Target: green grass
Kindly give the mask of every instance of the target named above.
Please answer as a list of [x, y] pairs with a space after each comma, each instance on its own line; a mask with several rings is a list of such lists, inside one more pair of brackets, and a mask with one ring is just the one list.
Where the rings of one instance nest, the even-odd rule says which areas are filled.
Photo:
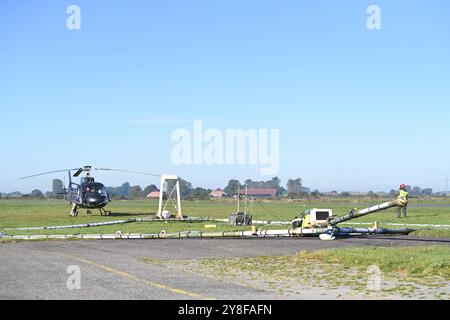
[[400, 273], [408, 275], [424, 275], [441, 276], [450, 281], [450, 246], [428, 246], [424, 247], [411, 247], [397, 248], [381, 247], [359, 248], [332, 249], [306, 253], [302, 253], [297, 256], [300, 263], [303, 259], [316, 259], [328, 263], [336, 263], [348, 267], [353, 267], [357, 266], [368, 267], [374, 265], [378, 266], [381, 271], [391, 273]]
[[[311, 289], [340, 290], [337, 294], [345, 296], [350, 293], [369, 298], [391, 298], [389, 297], [446, 299], [450, 297], [448, 292], [450, 277], [450, 246], [428, 246], [426, 247], [366, 248], [355, 248], [312, 251], [303, 251], [293, 255], [283, 256], [266, 256], [256, 257], [189, 260], [159, 260], [152, 258], [141, 258], [143, 262], [183, 272], [201, 273], [206, 276], [229, 282], [265, 290], [282, 287], [284, 292], [295, 295]], [[374, 291], [367, 287], [370, 275], [368, 271], [371, 266], [377, 266], [381, 271], [382, 280], [380, 291]]]
[[[210, 272], [220, 278], [239, 270], [249, 279], [248, 285], [259, 289], [282, 280], [284, 287], [297, 281], [311, 282], [311, 274], [314, 274], [313, 286], [327, 288], [350, 287], [354, 290], [365, 290], [367, 266], [376, 265], [389, 277], [400, 283], [382, 288], [385, 294], [395, 293], [407, 297], [412, 294], [426, 295], [428, 291], [424, 291], [418, 287], [430, 288], [436, 294], [436, 298], [448, 298], [448, 294], [442, 297], [442, 279], [449, 280], [450, 251], [448, 247], [441, 246], [435, 247], [382, 248], [340, 249], [301, 253], [285, 257], [269, 257], [226, 259], [210, 259], [180, 262], [161, 261], [157, 262], [148, 259], [148, 263], [169, 264], [188, 268], [192, 267], [193, 272]], [[76, 219], [69, 216], [70, 207], [67, 202], [56, 200], [49, 201], [17, 200], [0, 200], [0, 231], [4, 232], [6, 228], [78, 224], [148, 217], [157, 211], [157, 202], [148, 200], [134, 201], [114, 201], [107, 208], [113, 212], [111, 216], [100, 216], [98, 210], [89, 215], [82, 211]], [[332, 209], [336, 215], [346, 214], [352, 207], [363, 207], [383, 202], [383, 200], [371, 201], [361, 205], [360, 201], [322, 201], [271, 201], [259, 201], [253, 210], [254, 219], [263, 220], [279, 220], [290, 221], [305, 209], [315, 207]], [[238, 227], [212, 222], [187, 224], [183, 223], [160, 222], [156, 223], [134, 223], [101, 227], [53, 230], [5, 231], [9, 234], [73, 234], [114, 233], [119, 230], [125, 233], [129, 232], [146, 233], [162, 231], [175, 232], [190, 230], [205, 230], [205, 224], [217, 224], [217, 230], [230, 230], [249, 229], [249, 227]], [[396, 209], [391, 209], [354, 220], [356, 222], [369, 222], [378, 221], [382, 227], [385, 222], [419, 224], [450, 224], [450, 207], [414, 207], [414, 203], [435, 205], [436, 201], [426, 203], [412, 200], [408, 218], [396, 219]], [[230, 213], [235, 210], [235, 203], [232, 199], [218, 201], [183, 201], [184, 214], [193, 217], [208, 217], [227, 218]], [[450, 230], [416, 231], [420, 235], [434, 235], [450, 237]], [[235, 281], [242, 282], [241, 277]], [[292, 292], [297, 290], [294, 285]]]
[[[74, 218], [69, 216], [70, 207], [67, 202], [60, 200], [0, 200], [0, 232], [6, 228], [78, 224], [146, 217], [155, 214], [157, 207], [157, 201], [153, 200], [127, 201], [113, 201], [107, 208], [113, 212], [111, 216], [101, 216], [96, 209], [90, 214], [81, 211], [78, 217]], [[302, 211], [308, 208], [314, 207], [331, 208], [336, 215], [346, 214], [351, 208], [358, 206], [360, 208], [382, 202], [381, 199], [363, 203], [359, 200], [344, 202], [340, 199], [336, 201], [316, 201], [308, 200], [291, 202], [283, 201], [260, 201], [255, 205], [253, 213], [254, 219], [263, 220], [279, 220], [290, 221]], [[157, 232], [164, 230], [171, 232], [177, 232], [187, 230], [204, 230], [205, 223], [185, 224], [161, 222], [163, 223], [136, 223], [110, 226], [73, 229], [27, 231], [8, 231], [7, 234], [31, 234], [102, 233], [114, 233], [119, 230], [123, 232]], [[409, 214], [407, 218], [397, 219], [395, 209], [391, 209], [354, 220], [356, 222], [372, 222], [376, 220], [382, 227], [384, 222], [391, 222], [429, 224], [450, 224], [450, 207], [413, 207], [414, 203], [425, 204], [417, 200], [413, 200], [409, 209]], [[208, 201], [183, 201], [183, 214], [195, 217], [209, 217], [226, 218], [235, 208], [235, 202], [231, 200], [212, 200]], [[434, 230], [430, 231], [421, 231], [417, 234], [424, 235], [450, 236], [450, 230]], [[216, 224], [219, 230], [233, 230], [248, 229], [248, 227], [232, 227], [225, 224], [215, 223], [206, 223], [207, 224]], [[437, 202], [428, 202], [432, 205]]]

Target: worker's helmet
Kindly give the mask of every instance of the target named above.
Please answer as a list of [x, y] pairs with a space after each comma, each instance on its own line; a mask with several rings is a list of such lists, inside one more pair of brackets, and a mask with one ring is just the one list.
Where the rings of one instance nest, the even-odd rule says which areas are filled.
[[405, 189], [406, 187], [406, 185], [405, 184], [401, 184], [400, 187], [400, 189]]

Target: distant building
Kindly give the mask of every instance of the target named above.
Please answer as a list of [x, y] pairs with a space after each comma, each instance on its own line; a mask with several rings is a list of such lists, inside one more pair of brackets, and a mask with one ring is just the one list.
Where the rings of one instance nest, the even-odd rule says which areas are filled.
[[209, 194], [213, 198], [222, 198], [227, 196], [229, 195], [222, 190], [223, 189], [218, 188]]
[[[271, 197], [273, 198], [277, 196], [277, 189], [260, 189], [250, 188], [252, 189], [247, 189], [247, 194], [248, 196], [259, 197]], [[246, 192], [245, 189], [243, 190], [241, 190], [241, 195], [245, 195]]]
[[156, 190], [150, 193], [145, 197], [149, 198], [159, 198], [160, 196], [160, 191], [158, 190]]

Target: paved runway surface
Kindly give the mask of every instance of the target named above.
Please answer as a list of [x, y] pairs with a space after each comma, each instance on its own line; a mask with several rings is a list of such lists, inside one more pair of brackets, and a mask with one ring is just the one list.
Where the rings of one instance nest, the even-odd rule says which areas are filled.
[[[146, 240], [57, 241], [6, 243], [0, 244], [0, 299], [164, 299], [247, 299], [284, 299], [277, 294], [203, 277], [198, 274], [174, 272], [162, 266], [144, 263], [138, 258], [169, 259], [189, 259], [237, 257], [246, 257], [293, 254], [302, 250], [312, 250], [341, 247], [432, 245], [438, 244], [450, 245], [450, 239], [388, 236], [388, 237], [343, 239], [334, 241], [322, 241], [316, 238], [308, 239], [234, 239]], [[81, 290], [69, 290], [66, 283], [69, 276], [66, 269], [73, 264], [79, 266], [81, 271]]]

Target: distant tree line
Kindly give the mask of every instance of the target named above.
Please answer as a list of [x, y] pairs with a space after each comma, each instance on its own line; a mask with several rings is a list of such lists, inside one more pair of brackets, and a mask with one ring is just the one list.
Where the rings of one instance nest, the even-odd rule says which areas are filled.
[[[396, 197], [398, 190], [393, 189], [389, 192], [378, 192], [370, 191], [366, 193], [342, 192], [333, 191], [322, 193], [318, 190], [311, 191], [310, 188], [303, 186], [301, 178], [296, 178], [288, 179], [285, 187], [281, 185], [281, 179], [274, 177], [272, 179], [264, 181], [254, 181], [250, 179], [245, 180], [243, 184], [237, 179], [231, 179], [223, 189], [225, 193], [230, 196], [237, 195], [239, 188], [243, 193], [245, 188], [254, 189], [275, 189], [277, 197], [282, 198], [296, 199], [307, 198], [332, 197], [346, 198], [349, 197], [364, 197], [377, 198]], [[143, 199], [152, 192], [160, 190], [155, 184], [148, 185], [143, 189], [138, 185], [132, 186], [129, 182], [125, 182], [121, 185], [116, 187], [106, 187], [107, 191], [112, 198], [125, 200], [132, 199]], [[19, 192], [4, 193], [0, 193], [0, 198], [62, 199], [65, 190], [63, 182], [59, 179], [53, 179], [52, 184], [52, 191], [44, 192], [37, 189], [28, 194], [23, 194]], [[192, 183], [180, 178], [181, 197], [186, 200], [197, 200], [210, 199], [211, 189], [200, 187], [193, 187]], [[418, 186], [408, 186], [406, 188], [411, 197], [446, 197], [446, 192], [433, 192], [432, 188], [422, 188]], [[167, 192], [171, 193], [175, 186], [175, 181], [169, 181], [167, 185]], [[163, 195], [167, 197], [168, 193]]]
[[108, 194], [114, 199], [124, 199], [122, 200], [131, 199], [138, 199], [143, 198], [147, 195], [159, 189], [157, 186], [153, 184], [147, 186], [143, 189], [138, 185], [131, 186], [129, 182], [124, 182], [121, 186], [115, 187], [106, 187]]
[[235, 179], [231, 179], [228, 183], [224, 188], [223, 191], [229, 195], [233, 195], [238, 193], [238, 189], [242, 190], [246, 187], [250, 189], [275, 189], [278, 197], [299, 198], [312, 195], [319, 195], [319, 193], [316, 189], [313, 193], [309, 188], [303, 186], [301, 178], [290, 179], [287, 181], [286, 188], [281, 185], [281, 179], [277, 177], [273, 177], [271, 180], [263, 181], [254, 181], [250, 179], [245, 180], [242, 185], [239, 180]]
[[[431, 188], [426, 188], [422, 189], [421, 187], [417, 186], [412, 187], [409, 185], [406, 186], [406, 191], [408, 191], [410, 196], [412, 197], [427, 196], [442, 196], [446, 194], [443, 192], [433, 193], [433, 189]], [[390, 193], [390, 195], [396, 194], [397, 190], [391, 190]]]
[[242, 190], [246, 187], [250, 189], [276, 189], [277, 196], [281, 196], [286, 193], [286, 189], [280, 185], [281, 181], [278, 177], [274, 177], [270, 180], [264, 181], [254, 181], [251, 179], [246, 179], [242, 185], [239, 180], [235, 179], [229, 180], [228, 184], [223, 188], [224, 192], [231, 196], [237, 194], [238, 194], [238, 190]]

